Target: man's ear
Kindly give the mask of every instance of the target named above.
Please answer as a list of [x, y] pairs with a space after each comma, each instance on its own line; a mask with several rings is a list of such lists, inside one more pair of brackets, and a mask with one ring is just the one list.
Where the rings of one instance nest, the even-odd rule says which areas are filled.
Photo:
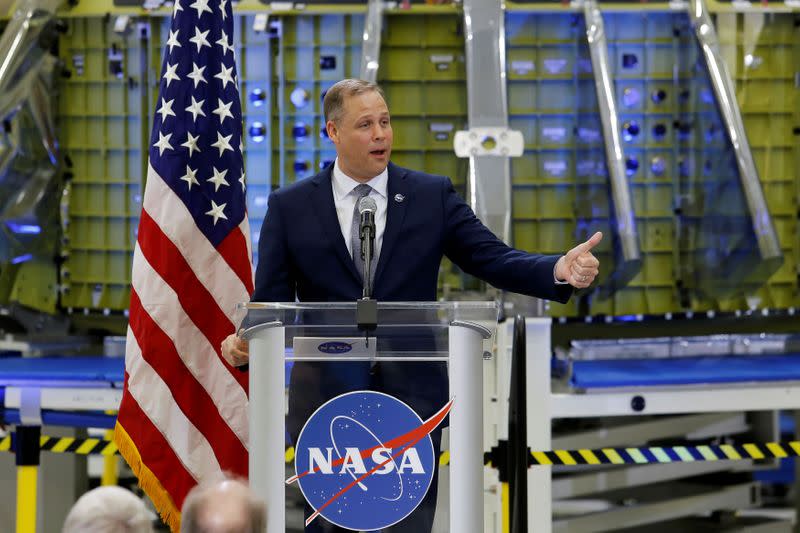
[[326, 129], [328, 136], [332, 142], [338, 144], [339, 140], [338, 135], [338, 130], [334, 121], [328, 120], [326, 123]]

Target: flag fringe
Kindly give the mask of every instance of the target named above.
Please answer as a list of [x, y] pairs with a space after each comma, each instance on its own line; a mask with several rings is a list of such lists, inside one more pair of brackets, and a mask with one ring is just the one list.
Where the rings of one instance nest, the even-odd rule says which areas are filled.
[[171, 497], [153, 473], [144, 463], [133, 441], [118, 420], [114, 432], [114, 440], [121, 454], [137, 478], [139, 485], [153, 502], [161, 517], [173, 533], [177, 533], [180, 529], [181, 517], [180, 511], [176, 507]]

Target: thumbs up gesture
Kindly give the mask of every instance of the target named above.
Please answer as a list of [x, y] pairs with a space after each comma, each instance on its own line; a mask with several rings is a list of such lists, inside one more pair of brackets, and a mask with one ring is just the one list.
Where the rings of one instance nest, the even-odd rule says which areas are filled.
[[580, 289], [585, 288], [591, 285], [599, 273], [599, 262], [590, 251], [601, 241], [603, 236], [601, 232], [596, 232], [590, 239], [582, 243], [570, 250], [557, 261], [555, 272], [556, 278], [560, 281], [568, 283], [574, 287]]

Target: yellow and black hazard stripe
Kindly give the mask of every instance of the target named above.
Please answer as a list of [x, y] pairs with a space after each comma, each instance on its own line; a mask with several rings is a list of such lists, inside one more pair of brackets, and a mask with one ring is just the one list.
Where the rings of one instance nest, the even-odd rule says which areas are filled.
[[641, 464], [730, 460], [783, 458], [793, 456], [800, 456], [800, 440], [782, 443], [778, 442], [664, 447], [640, 447], [542, 451], [531, 452], [531, 465], [560, 465]]
[[[95, 438], [81, 438], [40, 436], [40, 451], [45, 451], [53, 453], [70, 453], [80, 455], [93, 455], [110, 456], [118, 453], [117, 446], [113, 441]], [[0, 451], [13, 451], [12, 440], [11, 436], [6, 436], [0, 440]]]
[[[530, 452], [530, 465], [561, 465], [642, 464], [754, 459], [754, 460], [800, 456], [800, 441], [689, 446], [639, 447], [538, 451]], [[92, 455], [111, 456], [119, 453], [115, 444], [112, 440], [93, 438], [81, 438], [40, 436], [40, 451], [55, 453], [71, 453], [79, 455]], [[0, 452], [14, 451], [11, 435], [0, 439]], [[450, 450], [444, 450], [440, 453], [439, 462], [441, 467], [450, 464]], [[497, 464], [496, 454], [489, 452], [484, 455], [484, 464], [489, 465]], [[293, 447], [288, 447], [285, 452], [285, 460], [288, 464], [295, 459], [295, 451]]]

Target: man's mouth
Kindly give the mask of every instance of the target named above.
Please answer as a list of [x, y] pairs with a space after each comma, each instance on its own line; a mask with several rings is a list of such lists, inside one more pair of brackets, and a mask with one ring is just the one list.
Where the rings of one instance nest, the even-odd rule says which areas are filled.
[[380, 157], [384, 156], [387, 152], [387, 150], [386, 149], [382, 149], [380, 150], [376, 150], [370, 151], [370, 154], [376, 156]]

